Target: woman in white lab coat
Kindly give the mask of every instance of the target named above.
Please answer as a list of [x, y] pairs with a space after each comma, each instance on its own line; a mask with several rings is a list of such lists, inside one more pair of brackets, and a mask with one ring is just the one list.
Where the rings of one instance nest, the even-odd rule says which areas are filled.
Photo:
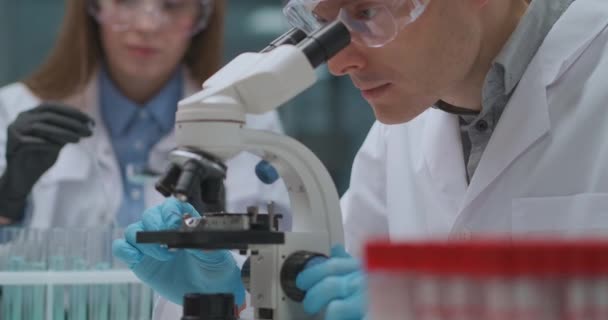
[[[60, 227], [88, 227], [110, 225], [124, 226], [137, 220], [143, 209], [161, 202], [163, 197], [154, 190], [155, 177], [148, 172], [162, 172], [167, 164], [167, 155], [174, 148], [173, 121], [178, 100], [199, 89], [204, 80], [220, 67], [222, 47], [224, 2], [208, 0], [147, 1], [74, 0], [66, 2], [67, 13], [55, 47], [46, 63], [25, 81], [10, 85], [0, 90], [0, 171], [7, 175], [7, 129], [22, 114], [33, 110], [43, 103], [60, 103], [75, 109], [93, 119], [96, 124], [90, 136], [83, 135], [78, 142], [64, 144], [54, 164], [39, 177], [31, 189], [22, 217], [1, 220], [4, 224], [18, 222], [37, 228]], [[227, 202], [228, 210], [241, 210], [255, 202], [275, 201], [284, 204], [287, 196], [279, 183], [264, 185], [255, 177], [254, 168], [259, 159], [249, 154], [241, 154], [228, 161]], [[247, 118], [247, 124], [254, 128], [276, 131], [281, 130], [276, 112]]]

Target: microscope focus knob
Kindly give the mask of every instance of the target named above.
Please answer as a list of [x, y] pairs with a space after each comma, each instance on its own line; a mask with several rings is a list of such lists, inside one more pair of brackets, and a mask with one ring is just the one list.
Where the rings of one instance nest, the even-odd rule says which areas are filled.
[[326, 255], [320, 253], [307, 251], [296, 251], [287, 257], [282, 266], [280, 276], [281, 286], [285, 294], [291, 299], [297, 302], [302, 302], [305, 296], [305, 292], [299, 289], [296, 285], [296, 278], [304, 269], [327, 259]]

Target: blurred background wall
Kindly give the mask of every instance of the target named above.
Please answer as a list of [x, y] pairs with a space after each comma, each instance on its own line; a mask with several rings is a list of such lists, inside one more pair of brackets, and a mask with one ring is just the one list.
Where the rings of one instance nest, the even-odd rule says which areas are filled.
[[[373, 122], [373, 113], [347, 77], [338, 78], [330, 76], [326, 69], [322, 68], [318, 72], [320, 80], [316, 85], [283, 107], [279, 110], [286, 133], [308, 146], [323, 162], [330, 172], [341, 194], [346, 190], [353, 158]], [[19, 80], [39, 66], [45, 58], [53, 44], [62, 19], [65, 0], [0, 0], [0, 86]], [[263, 48], [268, 42], [289, 28], [281, 13], [282, 0], [225, 0], [229, 3], [226, 22], [225, 61], [228, 61], [243, 51], [256, 51]]]

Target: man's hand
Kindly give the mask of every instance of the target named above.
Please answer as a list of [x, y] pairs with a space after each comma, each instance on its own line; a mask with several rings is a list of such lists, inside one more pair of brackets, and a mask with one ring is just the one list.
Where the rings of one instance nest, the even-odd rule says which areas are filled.
[[310, 314], [316, 314], [326, 309], [325, 320], [362, 320], [366, 312], [366, 291], [365, 276], [362, 272], [360, 262], [349, 255], [340, 245], [332, 249], [331, 258], [321, 263], [308, 267], [297, 276], [296, 283], [298, 288], [306, 292], [305, 298], [302, 303], [305, 311]]

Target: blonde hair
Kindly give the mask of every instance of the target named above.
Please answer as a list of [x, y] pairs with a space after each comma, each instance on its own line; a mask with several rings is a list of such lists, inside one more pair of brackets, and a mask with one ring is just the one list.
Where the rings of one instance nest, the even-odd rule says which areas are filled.
[[[98, 25], [94, 18], [87, 12], [87, 0], [67, 0], [66, 5], [66, 14], [56, 43], [45, 63], [23, 82], [37, 96], [44, 100], [61, 100], [78, 93], [84, 89], [98, 66], [103, 55]], [[189, 47], [184, 56], [183, 61], [193, 79], [200, 85], [216, 71], [221, 67], [223, 39], [223, 29], [225, 5], [223, 0], [214, 0], [214, 10], [205, 29], [192, 37]]]

